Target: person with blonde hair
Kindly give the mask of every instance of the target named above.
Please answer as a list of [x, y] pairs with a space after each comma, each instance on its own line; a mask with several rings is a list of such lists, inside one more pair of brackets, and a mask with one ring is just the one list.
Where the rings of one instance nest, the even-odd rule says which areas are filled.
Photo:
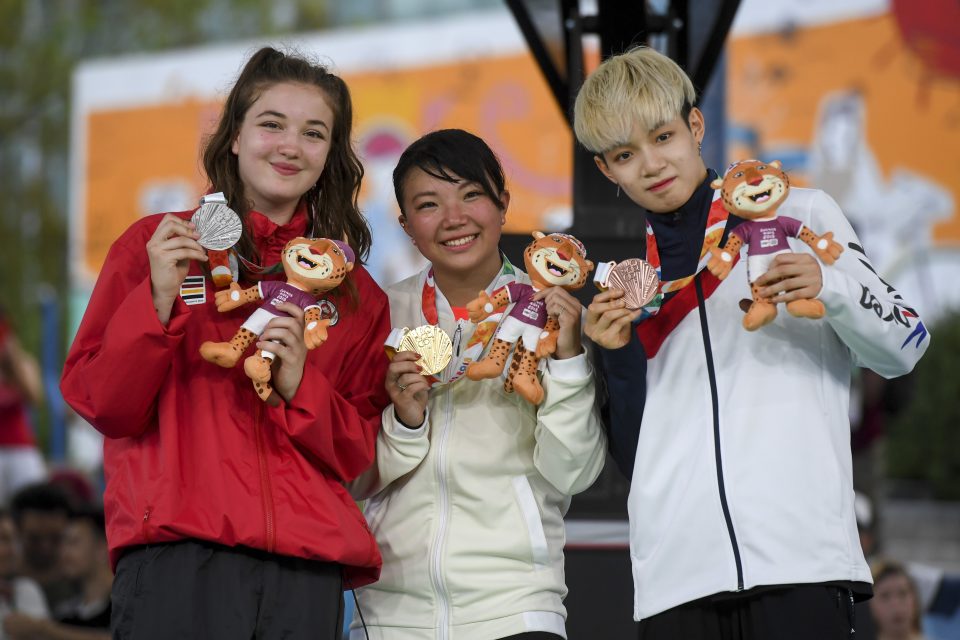
[[575, 102], [575, 132], [604, 175], [645, 212], [647, 227], [645, 247], [636, 248], [660, 272], [662, 297], [646, 309], [626, 309], [622, 292], [610, 289], [595, 296], [587, 312], [584, 331], [598, 347], [597, 354], [609, 391], [611, 453], [632, 484], [628, 499], [631, 556], [635, 588], [634, 613], [644, 639], [837, 639], [850, 637], [854, 627], [854, 602], [869, 597], [871, 576], [859, 545], [854, 512], [848, 411], [850, 371], [856, 363], [889, 378], [909, 372], [930, 343], [925, 326], [897, 292], [878, 277], [847, 220], [832, 199], [820, 190], [792, 188], [778, 210], [811, 228], [832, 230], [845, 250], [834, 266], [823, 267], [801, 242], [774, 258], [767, 273], [754, 281], [762, 297], [776, 303], [816, 297], [826, 309], [820, 322], [781, 314], [768, 326], [751, 333], [741, 327], [741, 302], [753, 298], [746, 274], [747, 262], [734, 255], [733, 273], [722, 282], [704, 268], [711, 253], [742, 220], [726, 211], [700, 154], [706, 123], [691, 81], [676, 63], [652, 49], [640, 47], [606, 60], [585, 82]]

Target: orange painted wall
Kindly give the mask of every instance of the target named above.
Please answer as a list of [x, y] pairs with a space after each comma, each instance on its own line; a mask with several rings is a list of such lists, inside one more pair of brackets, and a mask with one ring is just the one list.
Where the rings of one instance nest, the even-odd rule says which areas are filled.
[[[482, 136], [502, 158], [512, 199], [507, 228], [508, 232], [523, 232], [538, 228], [543, 211], [570, 206], [571, 136], [531, 57], [525, 54], [419, 68], [402, 72], [344, 74], [352, 93], [355, 109], [354, 135], [358, 140], [386, 122], [405, 133], [407, 143], [428, 130], [447, 127], [461, 127]], [[146, 185], [158, 180], [179, 180], [191, 184], [196, 198], [206, 186], [199, 162], [201, 138], [214, 124], [219, 105], [195, 101], [121, 110], [93, 112], [88, 118], [87, 174], [84, 218], [85, 245], [82, 250], [86, 267], [97, 273], [113, 240], [142, 214], [139, 197]], [[369, 180], [363, 195], [369, 191]]]
[[[857, 88], [865, 100], [867, 139], [885, 176], [899, 166], [923, 175], [952, 192], [955, 203], [960, 203], [960, 78], [934, 74], [905, 43], [891, 14], [874, 17], [800, 29], [788, 33], [741, 37], [729, 42], [728, 73], [728, 120], [734, 124], [753, 127], [760, 136], [761, 146], [810, 145], [813, 135], [818, 106], [824, 93]], [[952, 217], [934, 226], [934, 242], [946, 244], [960, 244], [960, 213], [955, 209]], [[745, 149], [731, 149], [731, 155], [745, 153]]]

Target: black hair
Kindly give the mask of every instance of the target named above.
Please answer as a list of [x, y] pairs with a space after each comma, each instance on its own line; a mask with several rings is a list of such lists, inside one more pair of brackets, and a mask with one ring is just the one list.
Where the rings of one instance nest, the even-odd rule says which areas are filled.
[[690, 127], [689, 116], [694, 106], [691, 102], [685, 101], [683, 106], [681, 109], [680, 117], [690, 131]]
[[46, 482], [41, 482], [24, 487], [13, 496], [10, 507], [12, 516], [19, 529], [24, 513], [30, 511], [48, 513], [54, 513], [61, 512], [68, 516], [72, 511], [72, 504], [69, 494], [60, 486]]
[[462, 181], [478, 183], [485, 193], [502, 211], [504, 207], [501, 197], [505, 190], [505, 178], [501, 164], [496, 155], [482, 139], [462, 129], [445, 129], [428, 133], [414, 142], [403, 152], [393, 173], [393, 183], [398, 204], [403, 213], [403, 193], [404, 181], [411, 170], [418, 168], [433, 177], [453, 183]]
[[96, 535], [105, 540], [106, 538], [106, 532], [105, 517], [103, 509], [93, 505], [85, 505], [71, 511], [69, 518], [70, 522], [80, 521], [89, 523]]

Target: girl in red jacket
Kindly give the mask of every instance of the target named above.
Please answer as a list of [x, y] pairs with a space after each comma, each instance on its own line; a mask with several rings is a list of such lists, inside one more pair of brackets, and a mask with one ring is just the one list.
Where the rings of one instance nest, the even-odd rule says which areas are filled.
[[[230, 340], [251, 309], [217, 313], [208, 261], [187, 211], [147, 217], [131, 226], [111, 247], [67, 361], [61, 385], [65, 400], [105, 435], [106, 510], [109, 544], [117, 575], [112, 593], [114, 638], [336, 638], [341, 627], [342, 589], [367, 584], [378, 576], [381, 559], [364, 519], [342, 486], [371, 464], [381, 409], [388, 403], [382, 386], [387, 362], [381, 349], [390, 324], [385, 295], [360, 265], [321, 305], [331, 319], [328, 342], [309, 353], [303, 341], [303, 311], [287, 302], [280, 306], [291, 316], [271, 320], [255, 345], [276, 353], [272, 385], [284, 402], [273, 408], [260, 400], [240, 366], [225, 370], [200, 359], [201, 342]], [[352, 110], [348, 89], [340, 78], [300, 57], [265, 48], [252, 55], [227, 98], [218, 127], [207, 143], [202, 159], [213, 190], [221, 191], [243, 221], [243, 235], [235, 249], [243, 286], [284, 276], [277, 266], [284, 243], [297, 236], [345, 238], [359, 258], [369, 252], [370, 232], [356, 205], [362, 169], [350, 145]]]

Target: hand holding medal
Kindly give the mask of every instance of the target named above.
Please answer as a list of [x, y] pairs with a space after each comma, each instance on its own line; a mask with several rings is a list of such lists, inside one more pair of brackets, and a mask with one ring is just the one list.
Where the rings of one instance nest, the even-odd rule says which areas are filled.
[[385, 348], [392, 361], [388, 369], [385, 387], [394, 405], [397, 418], [406, 426], [416, 428], [423, 423], [430, 385], [427, 376], [433, 376], [444, 370], [450, 361], [453, 353], [451, 340], [443, 330], [433, 325], [423, 325], [412, 330], [405, 327], [401, 329], [393, 329], [385, 342]]
[[392, 357], [396, 352], [407, 351], [415, 352], [420, 357], [415, 361], [422, 373], [426, 375], [433, 375], [445, 369], [452, 356], [452, 342], [445, 332], [437, 326], [431, 325], [423, 325], [412, 330], [405, 327], [401, 329], [393, 329], [389, 335], [385, 344], [388, 354]]
[[609, 262], [599, 264], [594, 276], [594, 282], [601, 291], [616, 289], [624, 292], [623, 300], [626, 309], [633, 311], [643, 308], [655, 299], [658, 294], [659, 280], [655, 269], [643, 259], [632, 258], [619, 262]]
[[223, 193], [214, 193], [201, 198], [201, 205], [194, 213], [191, 220], [200, 236], [197, 241], [202, 246], [207, 249], [219, 251], [225, 250], [234, 246], [240, 238], [242, 233], [242, 224], [238, 215], [227, 204]]
[[595, 274], [594, 281], [600, 292], [588, 307], [584, 329], [585, 334], [596, 344], [606, 349], [616, 349], [625, 346], [629, 341], [633, 322], [645, 314], [651, 315], [658, 310], [662, 299], [660, 281], [655, 268], [644, 260], [633, 258], [619, 262], [600, 263]]

